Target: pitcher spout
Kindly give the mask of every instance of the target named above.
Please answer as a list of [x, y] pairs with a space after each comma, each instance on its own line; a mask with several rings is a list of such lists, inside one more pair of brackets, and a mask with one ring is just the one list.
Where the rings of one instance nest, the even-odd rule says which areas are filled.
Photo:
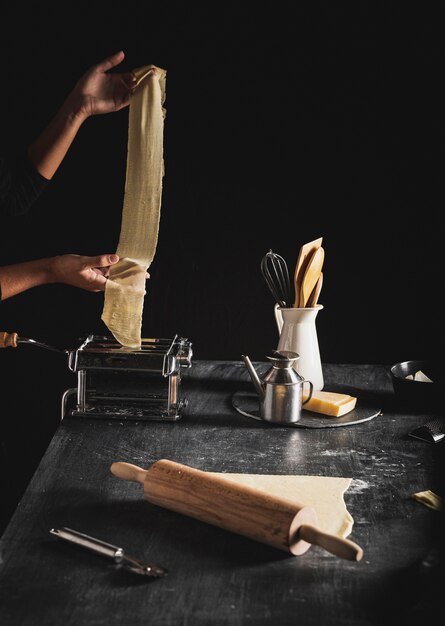
[[249, 357], [245, 355], [242, 355], [242, 358], [245, 364], [255, 388], [258, 394], [261, 401], [263, 401], [265, 397], [265, 392], [262, 384], [253, 366]]

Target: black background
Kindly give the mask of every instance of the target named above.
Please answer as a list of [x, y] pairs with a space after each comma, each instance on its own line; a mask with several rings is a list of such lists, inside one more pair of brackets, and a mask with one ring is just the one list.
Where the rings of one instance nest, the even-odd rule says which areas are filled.
[[[65, 2], [5, 3], [1, 11], [1, 150], [15, 152], [25, 148], [44, 127], [81, 74], [93, 64], [122, 48], [126, 54], [121, 71], [153, 63], [167, 70], [164, 183], [159, 240], [145, 299], [142, 335], [164, 337], [178, 333], [191, 339], [196, 359], [239, 359], [242, 353], [260, 361], [278, 343], [272, 300], [260, 273], [260, 259], [271, 248], [285, 258], [292, 274], [302, 244], [323, 235], [325, 252], [324, 280], [317, 325], [322, 362], [386, 363], [437, 356], [440, 336], [442, 168], [443, 111], [438, 112], [443, 75], [440, 59], [442, 12], [430, 4], [351, 2], [225, 2], [120, 2]], [[3, 223], [0, 262], [4, 264], [64, 253], [98, 254], [115, 252], [119, 235], [125, 177], [128, 114], [128, 110], [87, 120], [51, 184], [28, 216]], [[1, 418], [9, 462], [17, 462], [22, 489], [43, 452], [60, 416], [61, 393], [77, 383], [62, 355], [24, 346], [0, 353], [3, 404]], [[104, 297], [59, 284], [34, 289], [0, 304], [0, 327], [69, 350], [90, 332], [107, 332], [100, 319]]]

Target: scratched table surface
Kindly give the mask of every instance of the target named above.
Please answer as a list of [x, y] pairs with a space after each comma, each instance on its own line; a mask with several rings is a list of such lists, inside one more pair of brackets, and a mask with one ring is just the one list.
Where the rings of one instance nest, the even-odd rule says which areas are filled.
[[[433, 573], [437, 571], [441, 514], [412, 499], [412, 493], [437, 488], [440, 444], [430, 444], [408, 436], [408, 431], [432, 418], [430, 413], [410, 413], [397, 407], [387, 366], [383, 365], [324, 364], [325, 389], [356, 394], [360, 403], [378, 406], [382, 412], [372, 420], [346, 427], [311, 429], [270, 426], [235, 412], [231, 400], [235, 391], [253, 389], [243, 362], [197, 361], [183, 375], [181, 388], [189, 403], [181, 419], [174, 423], [89, 420], [67, 416], [63, 419], [1, 540], [0, 577], [0, 622], [8, 626], [73, 625], [136, 625], [285, 624], [323, 625], [418, 624], [438, 610], [440, 600]], [[162, 457], [209, 471], [245, 473], [338, 476], [353, 478], [344, 500], [355, 521], [350, 538], [363, 547], [365, 557], [359, 562], [344, 561], [315, 545], [298, 557], [148, 503], [143, 497], [143, 485], [120, 480], [110, 473], [110, 464], [123, 460], [145, 468]], [[153, 581], [124, 571], [105, 558], [51, 536], [50, 528], [66, 526], [124, 548], [128, 553], [167, 567], [168, 576]], [[266, 363], [255, 363], [260, 375], [270, 366]]]

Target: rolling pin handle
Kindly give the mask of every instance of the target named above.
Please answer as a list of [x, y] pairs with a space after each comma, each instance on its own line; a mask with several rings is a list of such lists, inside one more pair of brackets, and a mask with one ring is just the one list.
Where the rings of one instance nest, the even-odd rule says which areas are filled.
[[144, 484], [146, 479], [147, 471], [135, 465], [123, 462], [116, 462], [111, 465], [110, 471], [116, 476], [124, 480], [136, 482]]
[[10, 347], [17, 348], [17, 341], [18, 337], [17, 333], [9, 333], [1, 330], [0, 335], [0, 348], [5, 348]]
[[363, 556], [363, 552], [362, 548], [350, 540], [326, 533], [314, 526], [307, 524], [302, 524], [298, 530], [299, 536], [305, 541], [323, 548], [332, 554], [351, 561], [360, 561]]

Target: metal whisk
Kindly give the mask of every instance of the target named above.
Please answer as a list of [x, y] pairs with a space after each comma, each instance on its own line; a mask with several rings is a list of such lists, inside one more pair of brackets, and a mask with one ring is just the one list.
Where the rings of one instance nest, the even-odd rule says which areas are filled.
[[275, 300], [281, 307], [288, 307], [292, 306], [293, 296], [288, 269], [286, 262], [283, 257], [271, 250], [262, 257], [261, 266], [261, 272], [267, 285]]

